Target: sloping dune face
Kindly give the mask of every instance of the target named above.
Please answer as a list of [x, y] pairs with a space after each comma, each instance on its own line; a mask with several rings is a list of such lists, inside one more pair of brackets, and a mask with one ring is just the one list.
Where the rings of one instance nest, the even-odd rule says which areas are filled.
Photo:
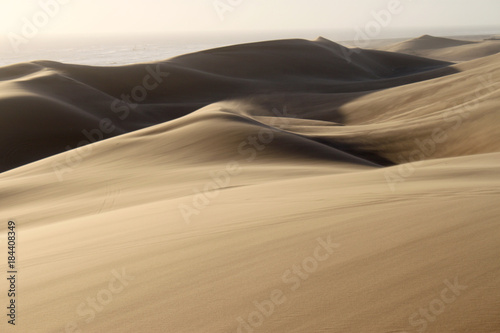
[[[458, 64], [389, 52], [349, 49], [322, 38], [315, 41], [291, 40], [240, 45], [181, 56], [160, 63], [111, 68], [90, 67], [47, 62], [14, 65], [0, 69], [0, 99], [3, 169], [0, 179], [0, 216], [16, 222], [19, 281], [16, 327], [0, 321], [1, 332], [490, 332], [500, 331], [500, 220], [500, 139], [500, 55], [493, 55]], [[0, 285], [1, 290], [9, 289], [5, 279]], [[6, 240], [6, 228], [0, 234]]]

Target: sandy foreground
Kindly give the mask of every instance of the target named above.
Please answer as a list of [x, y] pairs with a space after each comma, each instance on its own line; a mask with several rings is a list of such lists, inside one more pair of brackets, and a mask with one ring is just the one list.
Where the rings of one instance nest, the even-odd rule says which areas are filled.
[[91, 67], [39, 61], [0, 68], [0, 150], [0, 198], [2, 269], [7, 277], [7, 221], [16, 222], [15, 326], [8, 324], [10, 281], [3, 278], [0, 287], [3, 310], [0, 332], [417, 332], [500, 332], [500, 41], [468, 42], [425, 36], [378, 50], [349, 49], [320, 37], [316, 41], [286, 40], [233, 46], [190, 54], [161, 62], [117, 67]]

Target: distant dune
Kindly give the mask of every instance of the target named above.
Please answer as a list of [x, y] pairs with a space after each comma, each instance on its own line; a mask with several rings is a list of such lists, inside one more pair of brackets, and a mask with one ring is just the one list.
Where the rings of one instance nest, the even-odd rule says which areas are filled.
[[[160, 62], [119, 67], [94, 67], [39, 61], [0, 68], [0, 120], [1, 139], [0, 211], [5, 221], [16, 220], [19, 234], [19, 321], [14, 330], [0, 321], [1, 332], [381, 332], [495, 332], [500, 330], [500, 220], [500, 55], [484, 51], [497, 41], [473, 43], [425, 36], [393, 47], [404, 53], [346, 48], [321, 37], [314, 41], [284, 40], [232, 46], [185, 55]], [[469, 57], [476, 59], [455, 64], [451, 62]]]
[[447, 61], [467, 61], [499, 53], [500, 51], [500, 40], [494, 39], [489, 39], [482, 41], [464, 41], [425, 35], [418, 38], [413, 39], [383, 48], [383, 50], [421, 56], [436, 59]]

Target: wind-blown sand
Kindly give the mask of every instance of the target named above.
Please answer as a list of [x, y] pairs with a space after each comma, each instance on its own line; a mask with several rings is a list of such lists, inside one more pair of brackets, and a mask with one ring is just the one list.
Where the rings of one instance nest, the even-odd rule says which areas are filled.
[[[240, 45], [190, 54], [161, 62], [112, 68], [81, 66], [42, 61], [0, 68], [1, 152], [0, 209], [5, 225], [9, 219], [17, 221], [19, 272], [16, 327], [0, 322], [1, 332], [500, 332], [500, 210], [498, 203], [500, 196], [500, 54], [490, 54], [457, 64], [446, 62], [459, 60], [439, 56], [436, 43], [419, 43], [418, 56], [371, 50], [354, 50], [321, 38], [315, 41], [289, 40]], [[468, 54], [483, 54], [484, 44], [445, 44], [446, 54], [460, 53], [466, 45]], [[147, 92], [129, 104], [119, 101], [124, 94]], [[81, 142], [108, 138], [74, 150]], [[4, 279], [2, 293], [8, 289]]]

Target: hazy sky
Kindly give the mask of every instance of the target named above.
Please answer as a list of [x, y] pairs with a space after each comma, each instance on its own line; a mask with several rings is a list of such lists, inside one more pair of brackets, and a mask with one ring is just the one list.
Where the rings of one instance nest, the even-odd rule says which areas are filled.
[[[218, 0], [45, 0], [0, 0], [0, 31], [5, 38], [8, 33], [22, 34], [27, 22], [38, 23], [40, 33], [78, 34], [155, 33], [176, 33], [186, 31], [231, 31], [254, 30], [296, 30], [307, 29], [352, 30], [365, 27], [374, 17], [372, 11], [377, 12], [387, 10], [394, 1], [394, 13], [389, 18], [383, 17], [388, 24], [384, 28], [384, 32], [401, 29], [426, 27], [441, 28], [458, 26], [467, 27], [494, 26], [500, 27], [500, 0]], [[42, 6], [52, 16], [47, 19], [43, 11]], [[53, 3], [59, 4], [57, 9]]]

